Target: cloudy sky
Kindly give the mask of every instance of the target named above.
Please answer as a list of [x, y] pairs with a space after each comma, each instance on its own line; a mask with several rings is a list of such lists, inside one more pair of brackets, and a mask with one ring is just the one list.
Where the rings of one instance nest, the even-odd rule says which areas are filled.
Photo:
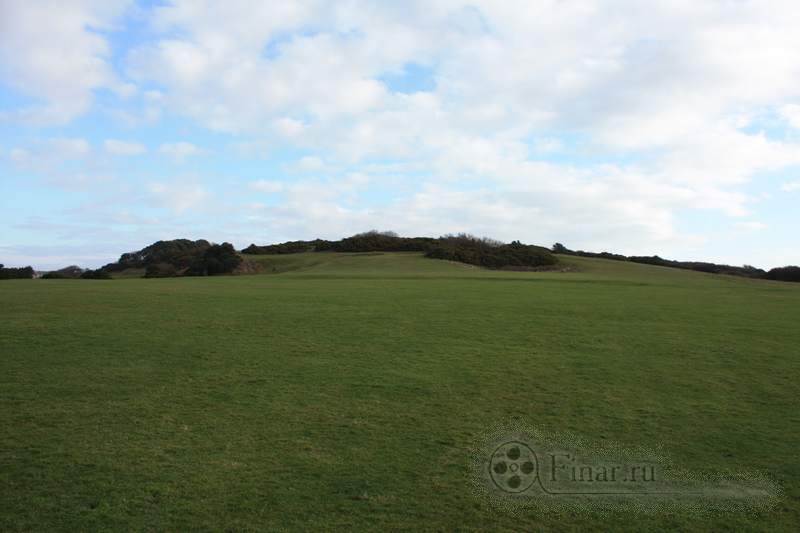
[[800, 263], [800, 3], [795, 0], [592, 0], [248, 1], [0, 0], [0, 262], [43, 269], [71, 264], [98, 266], [159, 239], [184, 237], [233, 242], [237, 247], [295, 239], [336, 238], [374, 228], [411, 236], [463, 232], [546, 245], [559, 241], [570, 247], [771, 267]]

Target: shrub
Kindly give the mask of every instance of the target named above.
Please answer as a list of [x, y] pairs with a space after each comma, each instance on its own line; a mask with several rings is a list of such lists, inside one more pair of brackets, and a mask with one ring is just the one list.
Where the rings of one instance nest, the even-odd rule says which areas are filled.
[[101, 269], [95, 270], [87, 270], [81, 274], [80, 279], [104, 280], [108, 280], [112, 279], [110, 274], [108, 271]]
[[574, 253], [562, 244], [560, 243], [555, 243], [552, 247], [551, 249], [553, 253], [569, 255]]
[[147, 266], [146, 268], [144, 277], [149, 278], [155, 278], [174, 277], [178, 275], [178, 269], [172, 264], [160, 262], [162, 263], [153, 263]]
[[773, 268], [766, 274], [766, 278], [772, 280], [794, 282], [800, 282], [800, 267], [796, 266], [787, 266], [785, 267]]
[[332, 242], [319, 239], [311, 241], [291, 241], [283, 243], [264, 246], [256, 246], [254, 243], [241, 251], [245, 254], [288, 254], [330, 250]]
[[156, 263], [169, 263], [179, 269], [189, 267], [199, 256], [212, 245], [206, 240], [177, 239], [168, 241], [159, 241], [138, 251], [122, 254], [117, 262], [107, 265], [102, 269], [110, 271], [120, 271], [131, 268], [143, 268]]
[[399, 237], [395, 232], [381, 232], [374, 230], [354, 235], [331, 244], [330, 250], [338, 252], [425, 252], [435, 247], [436, 239], [423, 237], [409, 238]]
[[224, 243], [220, 245], [213, 245], [206, 249], [202, 256], [196, 259], [190, 266], [185, 275], [194, 276], [200, 276], [224, 274], [233, 272], [240, 264], [242, 260], [230, 243]]
[[555, 265], [559, 261], [547, 248], [523, 244], [518, 241], [507, 244], [484, 238], [478, 238], [463, 234], [455, 236], [446, 236], [439, 239], [438, 244], [426, 254], [427, 257], [461, 262], [494, 269], [512, 269], [535, 268]]

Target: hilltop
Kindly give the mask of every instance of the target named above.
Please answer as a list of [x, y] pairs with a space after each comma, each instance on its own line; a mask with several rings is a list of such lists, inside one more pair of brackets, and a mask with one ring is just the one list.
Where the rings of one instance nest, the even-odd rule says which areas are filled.
[[[567, 257], [595, 258], [618, 262], [644, 264], [668, 268], [765, 280], [800, 282], [800, 266], [779, 267], [767, 271], [746, 265], [736, 266], [699, 261], [680, 261], [665, 259], [658, 256], [629, 256], [608, 252], [573, 251], [559, 242], [549, 248], [517, 242], [505, 243], [489, 238], [481, 238], [466, 234], [446, 235], [438, 238], [424, 237], [402, 237], [393, 232], [381, 232], [373, 230], [334, 241], [319, 239], [263, 245], [251, 244], [238, 253], [230, 243], [215, 244], [203, 239], [198, 240], [180, 239], [158, 241], [140, 250], [122, 254], [119, 259], [96, 270], [85, 270], [75, 265], [47, 273], [42, 277], [52, 279], [105, 279], [124, 277], [143, 277], [147, 278], [269, 273], [280, 272], [287, 265], [304, 263], [299, 260], [262, 260], [266, 257], [301, 256], [308, 254], [367, 253], [405, 252], [422, 254], [425, 258], [456, 262], [494, 270], [511, 270], [530, 271], [575, 269], [575, 265], [563, 259]], [[28, 278], [35, 276], [32, 268], [3, 268], [0, 264], [0, 278]]]

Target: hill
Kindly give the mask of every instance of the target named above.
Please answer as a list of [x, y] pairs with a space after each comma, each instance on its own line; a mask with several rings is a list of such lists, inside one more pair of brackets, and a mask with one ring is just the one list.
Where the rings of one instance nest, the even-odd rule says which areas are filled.
[[557, 264], [558, 260], [548, 249], [515, 241], [509, 244], [486, 238], [479, 238], [468, 234], [446, 235], [438, 238], [420, 237], [401, 237], [393, 232], [381, 232], [373, 230], [336, 241], [327, 241], [318, 239], [313, 241], [296, 241], [259, 247], [253, 244], [244, 249], [242, 253], [250, 255], [283, 254], [318, 252], [424, 252], [427, 258], [455, 261], [493, 269], [538, 269], [551, 267]]
[[[776, 509], [762, 513], [636, 515], [637, 529], [792, 530], [800, 520], [800, 471], [796, 459], [800, 330], [794, 326], [800, 311], [800, 286], [594, 258], [560, 256], [568, 271], [530, 272], [489, 270], [455, 262], [429, 260], [420, 253], [313, 253], [258, 256], [269, 275], [117, 280], [108, 284], [63, 280], [10, 280], [3, 284], [0, 419], [2, 530], [159, 529], [251, 530], [412, 529], [422, 521], [432, 530], [478, 529], [483, 530], [594, 529], [598, 518], [591, 513], [499, 513], [470, 490], [469, 453], [482, 436], [505, 420], [525, 421], [553, 431], [572, 431], [589, 441], [661, 448], [690, 471], [759, 471], [780, 482], [787, 494]], [[603, 523], [630, 524], [631, 515], [610, 513]]]

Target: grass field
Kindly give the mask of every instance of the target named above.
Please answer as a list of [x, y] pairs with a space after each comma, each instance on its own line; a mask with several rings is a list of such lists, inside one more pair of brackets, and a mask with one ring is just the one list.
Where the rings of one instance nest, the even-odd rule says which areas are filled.
[[[405, 254], [314, 254], [258, 257], [270, 274], [234, 277], [112, 280], [11, 280], [0, 284], [0, 531], [157, 530], [507, 530], [796, 530], [800, 521], [800, 287], [602, 260], [568, 258], [580, 271], [543, 273], [497, 272]], [[664, 448], [676, 461], [693, 470], [759, 470], [784, 486], [783, 500], [769, 512], [705, 517], [655, 514], [636, 517], [556, 514], [513, 515], [497, 512], [469, 491], [468, 452], [478, 436], [501, 421], [514, 418], [593, 439]]]

